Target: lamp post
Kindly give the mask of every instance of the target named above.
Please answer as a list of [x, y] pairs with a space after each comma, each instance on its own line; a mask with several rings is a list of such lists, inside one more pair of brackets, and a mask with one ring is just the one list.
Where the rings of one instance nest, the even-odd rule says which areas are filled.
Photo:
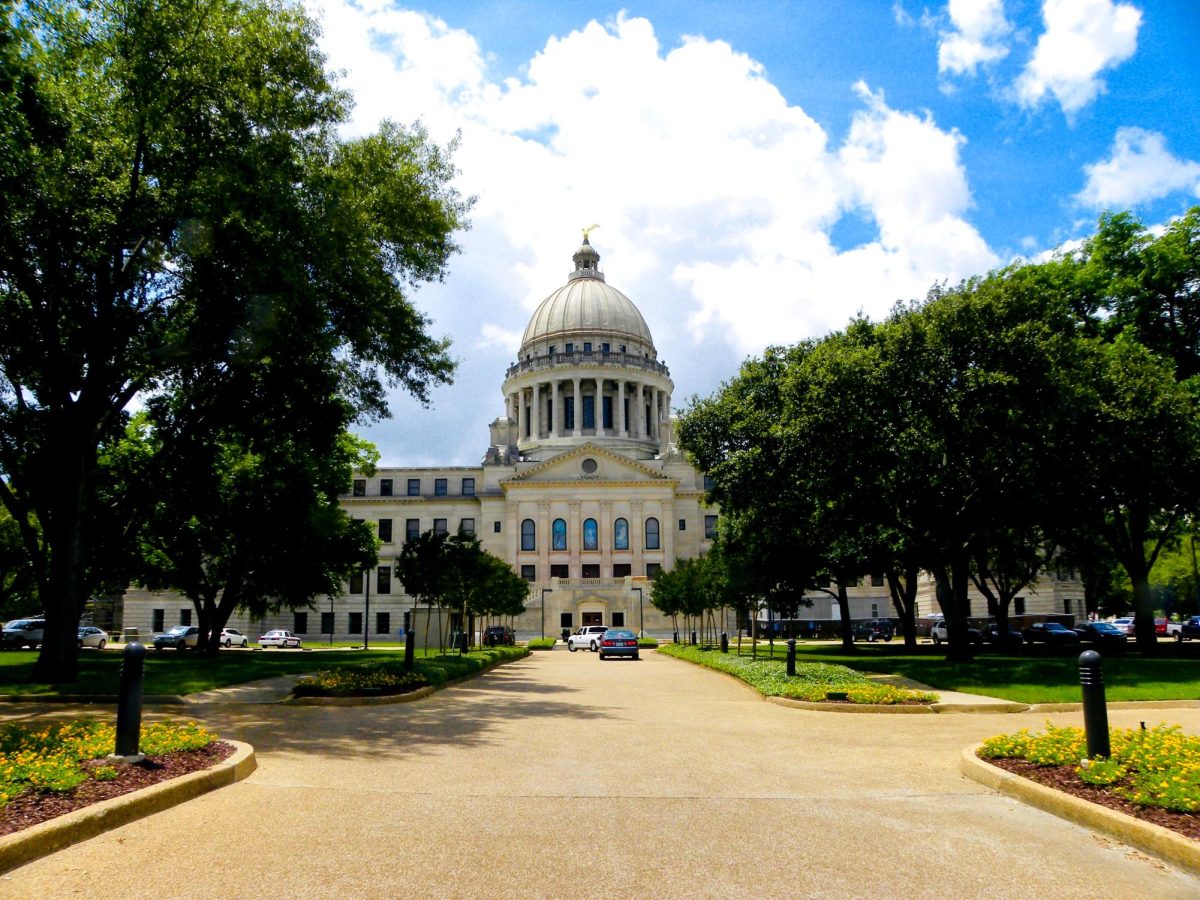
[[632, 590], [638, 591], [639, 597], [639, 637], [644, 637], [644, 619], [643, 596], [643, 589], [639, 587], [633, 587]]
[[330, 615], [329, 626], [330, 630], [329, 633], [329, 646], [332, 647], [334, 631], [334, 598], [332, 594], [330, 594]]
[[541, 637], [545, 638], [545, 627], [544, 623], [545, 617], [545, 598], [546, 594], [552, 592], [552, 588], [543, 588], [541, 591]]

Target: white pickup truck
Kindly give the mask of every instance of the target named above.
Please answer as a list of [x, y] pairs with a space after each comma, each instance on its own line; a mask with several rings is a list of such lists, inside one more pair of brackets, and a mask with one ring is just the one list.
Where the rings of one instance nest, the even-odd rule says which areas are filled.
[[567, 641], [568, 649], [572, 652], [582, 648], [586, 648], [594, 652], [598, 650], [600, 640], [608, 626], [598, 625], [581, 626], [575, 633], [570, 635]]

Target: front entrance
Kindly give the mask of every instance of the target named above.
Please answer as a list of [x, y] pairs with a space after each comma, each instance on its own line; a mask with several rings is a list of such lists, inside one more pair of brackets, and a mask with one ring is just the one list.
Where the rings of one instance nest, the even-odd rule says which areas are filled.
[[581, 614], [583, 626], [594, 625], [603, 625], [603, 612], [582, 612]]

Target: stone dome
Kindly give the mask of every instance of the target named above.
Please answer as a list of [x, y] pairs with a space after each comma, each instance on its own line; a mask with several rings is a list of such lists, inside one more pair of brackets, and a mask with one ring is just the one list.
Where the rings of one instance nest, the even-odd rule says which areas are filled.
[[585, 237], [581, 246], [573, 256], [576, 266], [567, 283], [552, 293], [541, 302], [533, 314], [522, 338], [522, 350], [531, 345], [578, 335], [601, 335], [628, 339], [653, 350], [652, 336], [640, 312], [629, 298], [620, 291], [608, 285], [598, 267], [599, 256]]

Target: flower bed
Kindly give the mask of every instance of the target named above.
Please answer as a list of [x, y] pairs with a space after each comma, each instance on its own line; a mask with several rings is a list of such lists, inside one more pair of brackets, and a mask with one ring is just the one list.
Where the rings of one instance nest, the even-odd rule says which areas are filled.
[[428, 656], [415, 659], [415, 672], [405, 672], [403, 657], [342, 666], [329, 670], [323, 670], [299, 680], [293, 690], [295, 697], [335, 697], [392, 695], [407, 693], [429, 685], [436, 685], [477, 673], [497, 663], [527, 656], [529, 651], [526, 647], [500, 646], [475, 651], [462, 655], [450, 652], [440, 656]]
[[833, 702], [882, 705], [936, 703], [936, 695], [878, 683], [845, 666], [823, 663], [796, 663], [796, 676], [787, 676], [784, 661], [779, 659], [753, 659], [684, 645], [664, 644], [657, 651], [733, 675], [746, 682], [766, 696], [776, 696], [812, 702], [827, 702], [830, 694], [845, 694], [844, 698]]
[[1082, 729], [1073, 727], [1057, 728], [1047, 723], [1046, 733], [1034, 734], [1025, 729], [1013, 734], [993, 737], [984, 742], [978, 754], [988, 760], [1019, 760], [1037, 767], [1065, 770], [1080, 784], [1099, 788], [1136, 806], [1156, 808], [1190, 815], [1200, 812], [1200, 738], [1183, 734], [1179, 727], [1161, 724], [1151, 729], [1111, 729], [1110, 734], [1111, 757], [1086, 761], [1086, 735]]

